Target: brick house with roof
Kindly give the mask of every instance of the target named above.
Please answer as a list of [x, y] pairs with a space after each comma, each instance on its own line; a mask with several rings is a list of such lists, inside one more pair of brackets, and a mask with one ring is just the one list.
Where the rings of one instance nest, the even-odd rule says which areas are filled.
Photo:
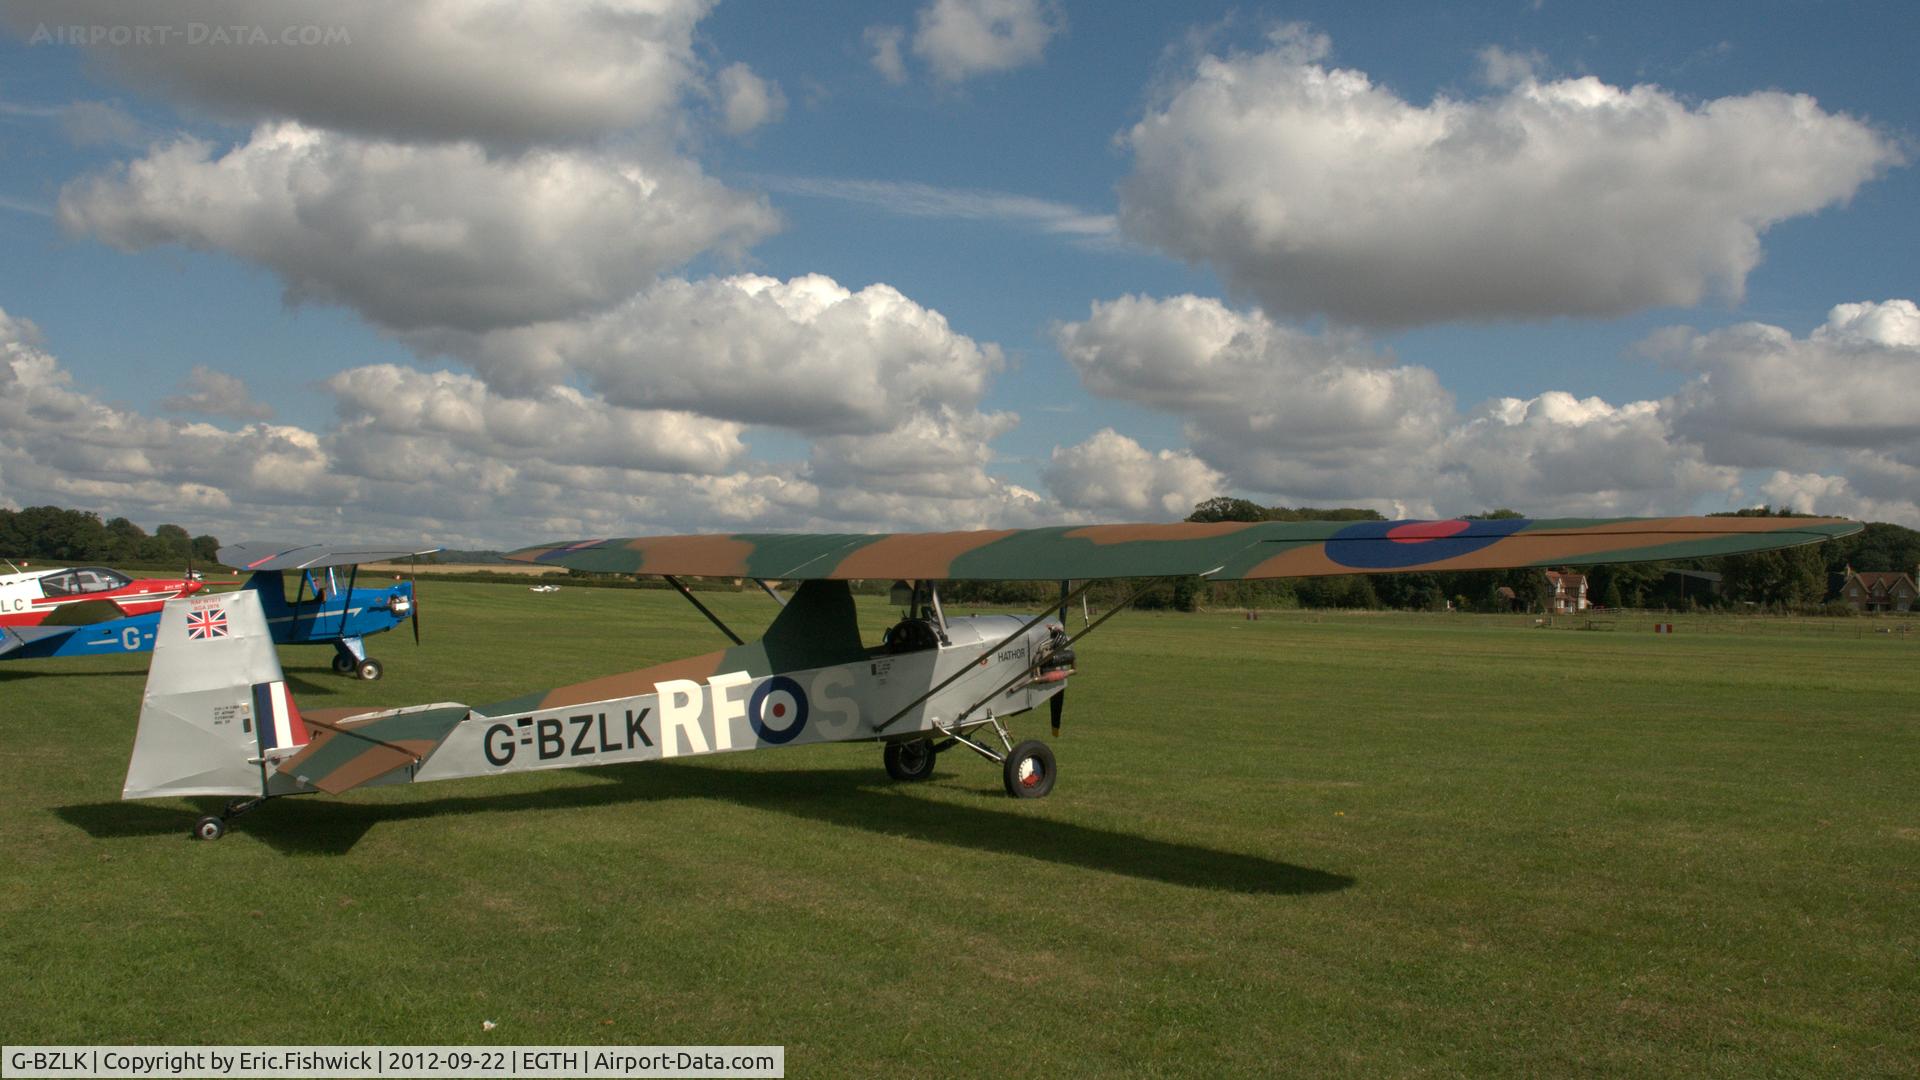
[[1839, 587], [1839, 599], [1858, 612], [1904, 612], [1914, 610], [1916, 598], [1920, 596], [1913, 576], [1901, 571], [1869, 572], [1856, 572], [1849, 565]]
[[1591, 605], [1588, 596], [1588, 580], [1586, 575], [1579, 573], [1549, 570], [1544, 572], [1548, 583], [1548, 590], [1543, 599], [1548, 614], [1568, 614], [1589, 609]]

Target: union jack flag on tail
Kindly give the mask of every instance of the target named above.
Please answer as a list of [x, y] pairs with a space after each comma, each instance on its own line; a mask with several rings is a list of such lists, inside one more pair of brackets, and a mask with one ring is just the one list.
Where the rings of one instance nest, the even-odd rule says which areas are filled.
[[200, 641], [229, 637], [228, 619], [225, 612], [218, 608], [208, 608], [203, 610], [193, 611], [186, 616], [186, 632], [188, 640]]
[[284, 680], [253, 685], [254, 714], [258, 725], [260, 745], [263, 753], [293, 749], [306, 745], [310, 740], [308, 731]]

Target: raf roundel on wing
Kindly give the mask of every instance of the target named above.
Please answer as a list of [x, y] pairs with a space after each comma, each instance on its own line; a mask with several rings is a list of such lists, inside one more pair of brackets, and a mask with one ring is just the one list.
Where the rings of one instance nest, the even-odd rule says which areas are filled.
[[1339, 531], [1326, 544], [1327, 555], [1334, 563], [1355, 569], [1374, 570], [1411, 568], [1440, 562], [1480, 551], [1532, 524], [1528, 519], [1358, 522]]

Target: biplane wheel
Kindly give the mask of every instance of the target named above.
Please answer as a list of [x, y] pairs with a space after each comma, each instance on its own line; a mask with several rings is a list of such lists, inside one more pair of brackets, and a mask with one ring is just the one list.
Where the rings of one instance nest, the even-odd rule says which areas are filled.
[[351, 656], [336, 654], [332, 661], [333, 670], [339, 674], [347, 674], [353, 672], [356, 667], [356, 662]]
[[1042, 798], [1052, 790], [1056, 776], [1056, 766], [1053, 752], [1047, 743], [1037, 740], [1027, 740], [1016, 745], [1003, 762], [1003, 780], [1007, 793], [1016, 798]]
[[198, 819], [190, 834], [196, 839], [209, 841], [218, 840], [225, 834], [226, 826], [223, 820], [216, 816], [206, 816]]
[[888, 743], [884, 749], [883, 759], [887, 773], [892, 779], [900, 781], [921, 781], [932, 777], [937, 755], [930, 741], [922, 739], [908, 742]]
[[377, 659], [369, 658], [359, 662], [355, 670], [358, 677], [365, 681], [375, 681], [382, 677], [383, 667]]

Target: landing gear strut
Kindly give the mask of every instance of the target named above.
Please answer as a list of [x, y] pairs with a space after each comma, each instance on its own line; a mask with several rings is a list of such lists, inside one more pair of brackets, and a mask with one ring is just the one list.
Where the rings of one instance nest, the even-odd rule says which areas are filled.
[[[1004, 787], [1008, 795], [1017, 798], [1039, 798], [1051, 793], [1057, 774], [1057, 768], [1053, 752], [1048, 744], [1039, 740], [1026, 740], [1014, 745], [1006, 728], [997, 717], [989, 715], [988, 721], [1004, 748], [1004, 752], [969, 737], [957, 729], [935, 724], [933, 729], [946, 739], [938, 748], [955, 744], [962, 745], [1002, 767]], [[889, 755], [895, 746], [924, 745], [908, 743], [889, 745]]]

